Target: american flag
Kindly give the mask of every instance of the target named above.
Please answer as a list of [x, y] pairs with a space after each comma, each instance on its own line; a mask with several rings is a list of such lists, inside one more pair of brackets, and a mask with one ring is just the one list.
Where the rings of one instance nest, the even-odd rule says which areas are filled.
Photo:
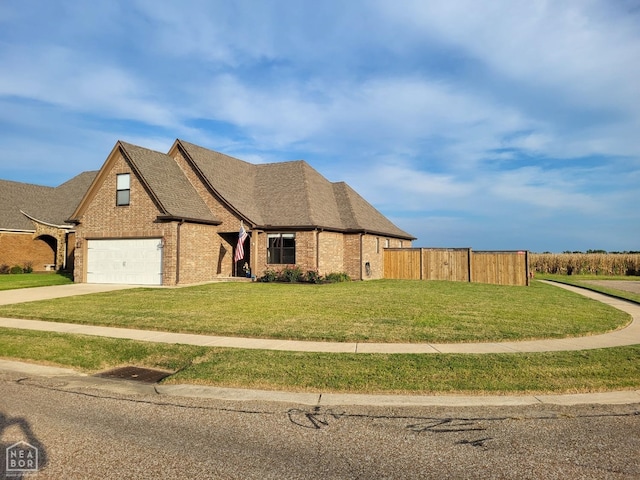
[[243, 245], [248, 235], [244, 228], [242, 222], [240, 228], [238, 241], [234, 258], [235, 262], [242, 260], [244, 257], [244, 250]]

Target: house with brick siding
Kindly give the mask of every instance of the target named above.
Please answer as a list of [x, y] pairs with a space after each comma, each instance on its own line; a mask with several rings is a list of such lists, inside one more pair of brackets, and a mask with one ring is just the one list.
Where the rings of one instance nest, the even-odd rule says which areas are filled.
[[[400, 229], [344, 182], [330, 182], [303, 160], [265, 164], [253, 164], [177, 139], [166, 154], [120, 141], [116, 144], [69, 220], [75, 227], [75, 278], [76, 282], [175, 285], [211, 281], [221, 277], [255, 275], [259, 277], [268, 269], [276, 270], [295, 265], [305, 271], [314, 270], [323, 275], [334, 272], [344, 272], [354, 279], [374, 279], [383, 277], [383, 248], [410, 247], [414, 237]], [[247, 234], [240, 258], [237, 249], [241, 226]]]
[[4, 180], [0, 180], [0, 266], [28, 266], [35, 271], [72, 270], [74, 263], [75, 235], [75, 225], [67, 221], [83, 197], [97, 172], [85, 172], [57, 187], [51, 187]]

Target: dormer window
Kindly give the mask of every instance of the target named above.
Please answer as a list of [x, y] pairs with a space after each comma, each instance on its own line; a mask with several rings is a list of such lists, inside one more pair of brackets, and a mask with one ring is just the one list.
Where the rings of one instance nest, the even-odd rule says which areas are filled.
[[130, 174], [117, 174], [117, 179], [116, 206], [128, 206], [130, 203]]

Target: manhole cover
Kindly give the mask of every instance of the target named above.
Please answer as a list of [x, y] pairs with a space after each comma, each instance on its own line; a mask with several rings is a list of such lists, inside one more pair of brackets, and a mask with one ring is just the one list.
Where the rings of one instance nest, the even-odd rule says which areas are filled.
[[129, 367], [122, 367], [99, 373], [94, 376], [105, 378], [130, 380], [148, 383], [155, 383], [171, 375], [171, 372], [139, 367], [127, 366]]

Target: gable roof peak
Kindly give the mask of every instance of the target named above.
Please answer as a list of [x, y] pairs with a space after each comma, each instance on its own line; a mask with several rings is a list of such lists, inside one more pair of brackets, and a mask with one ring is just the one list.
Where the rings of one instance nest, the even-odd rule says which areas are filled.
[[176, 146], [180, 148], [214, 194], [239, 216], [254, 226], [265, 228], [295, 227], [334, 229], [338, 231], [365, 231], [402, 238], [413, 239], [411, 235], [401, 230], [358, 194], [345, 182], [331, 182], [305, 160], [296, 160], [254, 164], [178, 139], [170, 151], [171, 153]]

